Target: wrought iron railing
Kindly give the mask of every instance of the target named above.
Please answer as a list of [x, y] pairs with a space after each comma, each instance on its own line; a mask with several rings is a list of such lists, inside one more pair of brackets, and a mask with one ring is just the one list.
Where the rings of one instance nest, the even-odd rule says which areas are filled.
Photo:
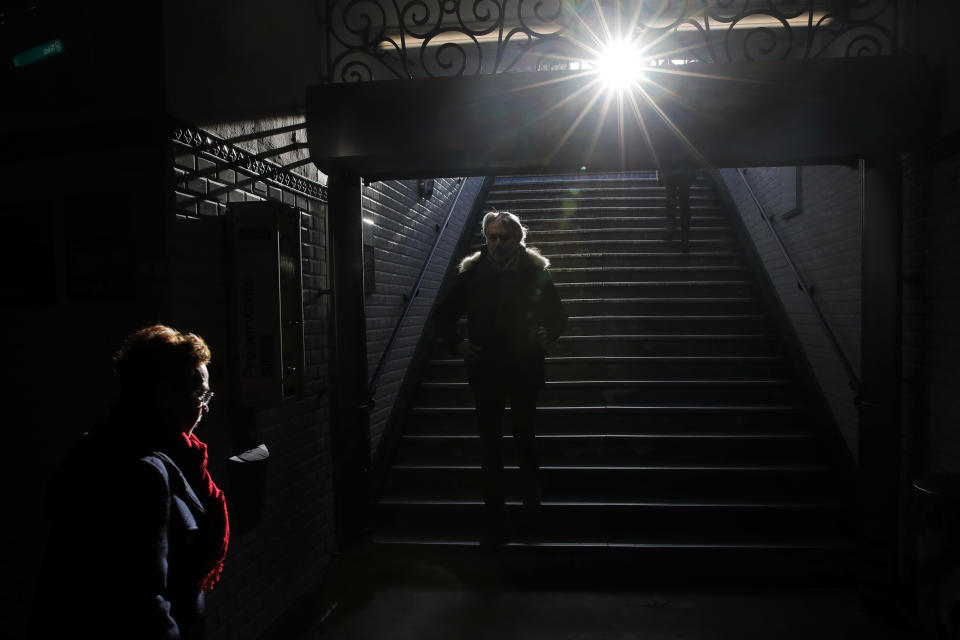
[[579, 69], [589, 64], [606, 44], [619, 38], [636, 42], [648, 64], [892, 55], [898, 52], [901, 16], [899, 0], [326, 0], [322, 6], [325, 43], [325, 81], [339, 82], [555, 69]]
[[811, 289], [807, 284], [795, 264], [790, 254], [773, 225], [770, 217], [751, 186], [743, 169], [738, 169], [737, 171], [759, 211], [762, 219], [765, 223], [787, 264], [796, 280], [797, 287], [806, 297], [822, 326], [847, 375], [851, 389], [858, 392], [860, 387], [860, 380], [823, 312], [814, 297]]

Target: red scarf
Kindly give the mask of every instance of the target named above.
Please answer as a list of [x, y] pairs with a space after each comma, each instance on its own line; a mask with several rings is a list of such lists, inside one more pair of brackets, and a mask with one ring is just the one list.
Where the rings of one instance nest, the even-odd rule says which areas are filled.
[[[217, 487], [207, 469], [208, 457], [207, 446], [194, 435], [183, 433], [183, 438], [189, 451], [189, 455], [199, 463], [200, 482], [193, 488], [200, 492], [198, 496], [206, 509], [204, 526], [200, 527], [203, 537], [201, 541], [203, 568], [204, 573], [199, 582], [199, 587], [205, 592], [211, 591], [221, 575], [229, 539], [229, 522], [225, 497], [222, 491]], [[190, 470], [191, 475], [196, 474], [196, 466]]]

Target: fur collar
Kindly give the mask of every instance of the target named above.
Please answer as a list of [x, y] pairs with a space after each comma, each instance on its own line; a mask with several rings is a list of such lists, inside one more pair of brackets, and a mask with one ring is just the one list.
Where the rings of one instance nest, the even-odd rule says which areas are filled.
[[[536, 248], [523, 246], [525, 255], [515, 262], [516, 268], [534, 267], [538, 270], [542, 270], [548, 268], [550, 264], [549, 259], [542, 255]], [[486, 253], [484, 248], [464, 258], [460, 263], [458, 273], [465, 273], [475, 266]]]

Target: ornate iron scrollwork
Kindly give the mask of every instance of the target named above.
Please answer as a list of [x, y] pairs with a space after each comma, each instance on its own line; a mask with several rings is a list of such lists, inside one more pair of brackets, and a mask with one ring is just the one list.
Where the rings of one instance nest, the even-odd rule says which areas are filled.
[[557, 38], [565, 26], [564, 0], [326, 0], [326, 28], [328, 60], [328, 79], [335, 82], [426, 76], [494, 73], [511, 70], [521, 58], [542, 49], [544, 56], [550, 52], [543, 45]]
[[680, 60], [710, 62], [894, 55], [898, 47], [899, 0], [325, 0], [326, 82], [341, 82], [453, 75], [469, 75], [549, 69], [578, 68], [609, 41], [617, 37], [635, 40], [645, 48], [644, 56], [658, 63]]

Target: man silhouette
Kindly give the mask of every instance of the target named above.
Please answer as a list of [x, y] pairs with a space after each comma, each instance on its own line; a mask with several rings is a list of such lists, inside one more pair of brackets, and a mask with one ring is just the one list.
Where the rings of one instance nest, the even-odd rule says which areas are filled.
[[[525, 512], [528, 518], [541, 504], [534, 424], [537, 394], [545, 383], [544, 358], [549, 347], [561, 333], [567, 321], [567, 315], [547, 269], [550, 262], [536, 250], [525, 245], [526, 229], [514, 213], [487, 212], [481, 226], [487, 246], [461, 261], [456, 284], [437, 310], [436, 319], [439, 336], [451, 351], [467, 362], [470, 388], [474, 393], [481, 444], [486, 528], [482, 544], [497, 545], [506, 539], [505, 489], [501, 447], [506, 401], [510, 402], [514, 440], [518, 447]], [[457, 334], [457, 322], [465, 313], [468, 320], [468, 339]]]
[[670, 241], [676, 237], [677, 225], [677, 201], [679, 200], [680, 215], [679, 228], [682, 243], [685, 251], [688, 250], [690, 218], [690, 186], [697, 178], [696, 171], [687, 169], [667, 169], [657, 171], [658, 184], [666, 188], [666, 227], [665, 240]]

